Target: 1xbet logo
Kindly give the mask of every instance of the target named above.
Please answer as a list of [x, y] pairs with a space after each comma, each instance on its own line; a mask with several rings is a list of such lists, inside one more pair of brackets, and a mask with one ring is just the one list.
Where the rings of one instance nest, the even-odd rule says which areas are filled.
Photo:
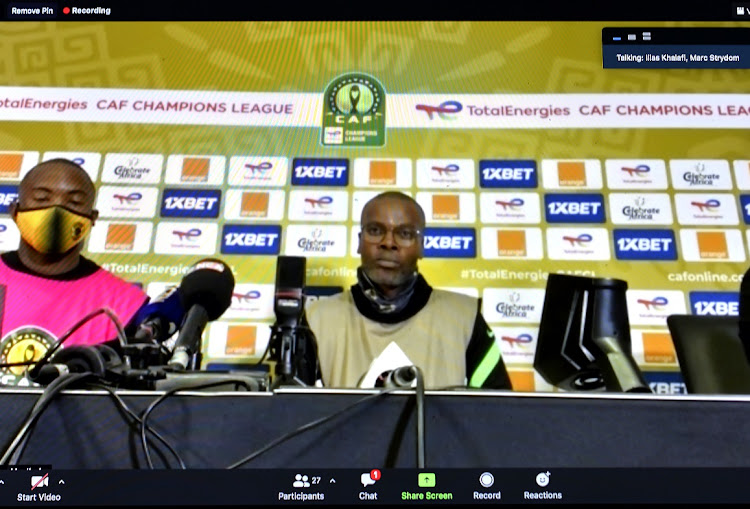
[[297, 158], [293, 160], [292, 186], [337, 186], [342, 187], [348, 185], [349, 163], [348, 159], [316, 159]]
[[222, 254], [238, 254], [277, 255], [280, 251], [281, 229], [280, 225], [234, 225], [228, 224], [223, 226], [221, 250]]
[[18, 185], [2, 185], [0, 188], [0, 214], [7, 214], [9, 210], [9, 206], [12, 202], [18, 198]]
[[549, 223], [605, 223], [605, 215], [603, 197], [601, 194], [545, 194], [545, 205], [546, 221]]
[[221, 190], [194, 190], [172, 189], [165, 189], [162, 200], [161, 213], [161, 217], [176, 217], [185, 218], [189, 217], [212, 218], [217, 218], [219, 214], [219, 209], [221, 197]]
[[485, 188], [536, 188], [538, 184], [536, 161], [530, 160], [480, 160], [479, 167], [480, 187]]
[[739, 316], [739, 297], [737, 292], [690, 292], [689, 297], [692, 310], [694, 315], [734, 316]]
[[643, 230], [615, 229], [613, 232], [615, 244], [615, 250], [616, 258], [620, 260], [677, 260], [677, 250], [675, 244], [675, 238], [673, 230]]
[[424, 257], [429, 258], [437, 257], [440, 258], [476, 258], [476, 231], [472, 228], [428, 228], [425, 229], [424, 240]]

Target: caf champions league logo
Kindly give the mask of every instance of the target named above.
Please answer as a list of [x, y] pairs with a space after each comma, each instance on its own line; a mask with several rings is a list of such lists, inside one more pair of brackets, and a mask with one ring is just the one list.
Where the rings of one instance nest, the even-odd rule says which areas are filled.
[[0, 385], [30, 385], [25, 377], [27, 370], [32, 366], [23, 364], [40, 360], [51, 346], [56, 343], [56, 339], [47, 331], [33, 326], [18, 328], [5, 336], [0, 342], [0, 364], [21, 364], [19, 365], [0, 368]]
[[360, 146], [375, 147], [385, 145], [385, 91], [381, 84], [372, 77], [361, 73], [351, 73], [339, 77], [329, 84], [324, 93], [324, 98], [321, 143], [325, 146], [335, 146], [356, 147]]

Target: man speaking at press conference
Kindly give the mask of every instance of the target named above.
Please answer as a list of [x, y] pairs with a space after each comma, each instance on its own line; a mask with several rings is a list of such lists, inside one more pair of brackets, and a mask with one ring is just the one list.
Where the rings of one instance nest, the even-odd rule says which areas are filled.
[[433, 389], [461, 386], [498, 389], [511, 389], [511, 383], [502, 358], [500, 348], [480, 312], [477, 299], [457, 293], [433, 289], [418, 271], [417, 262], [423, 256], [424, 212], [418, 203], [406, 194], [390, 191], [379, 194], [368, 202], [362, 210], [358, 250], [362, 260], [357, 272], [357, 283], [348, 291], [310, 303], [305, 312], [305, 318], [316, 338], [322, 383], [328, 387], [373, 387], [384, 372], [406, 365], [415, 365], [423, 371], [425, 387]]
[[[61, 335], [89, 313], [105, 307], [111, 309], [123, 324], [127, 325], [139, 308], [147, 302], [148, 296], [138, 287], [115, 276], [81, 255], [84, 241], [99, 214], [93, 208], [95, 201], [95, 188], [85, 169], [66, 159], [54, 159], [40, 163], [29, 171], [19, 184], [18, 199], [10, 205], [9, 212], [21, 234], [19, 250], [3, 253], [0, 257], [0, 362], [5, 363], [39, 360]], [[64, 346], [98, 344], [117, 338], [117, 328], [106, 315], [100, 314], [82, 326], [65, 341]], [[5, 374], [21, 375], [26, 367], [4, 368]]]

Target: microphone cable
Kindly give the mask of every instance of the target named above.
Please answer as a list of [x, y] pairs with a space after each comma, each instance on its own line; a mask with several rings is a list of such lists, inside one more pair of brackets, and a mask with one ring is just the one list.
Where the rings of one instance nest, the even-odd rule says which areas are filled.
[[243, 385], [249, 392], [254, 389], [243, 379], [239, 378], [234, 380], [229, 379], [225, 380], [202, 383], [191, 386], [170, 389], [153, 401], [142, 414], [140, 421], [140, 427], [141, 443], [149, 468], [153, 470], [154, 466], [152, 461], [146, 433], [148, 426], [147, 422], [154, 409], [168, 398], [178, 392], [202, 389], [233, 383], [237, 385]]
[[58, 377], [49, 384], [24, 420], [15, 436], [6, 448], [0, 460], [0, 465], [13, 465], [17, 463], [25, 447], [27, 440], [26, 440], [38, 418], [56, 396], [64, 389], [92, 375], [91, 371], [82, 373], [71, 373]]
[[400, 389], [396, 388], [391, 388], [365, 397], [333, 413], [303, 425], [292, 431], [279, 437], [268, 444], [225, 468], [230, 469], [235, 469], [255, 459], [266, 452], [288, 440], [304, 432], [312, 429], [333, 419], [357, 406], [369, 401], [379, 398], [387, 394]]
[[[25, 447], [34, 425], [38, 418], [51, 402], [64, 388], [93, 376], [92, 372], [68, 373], [57, 378], [50, 383], [39, 398], [25, 419], [16, 435], [0, 459], [0, 465], [4, 465], [11, 460], [11, 464], [16, 464]], [[41, 369], [49, 360], [57, 349], [77, 330], [90, 320], [101, 314], [106, 314], [114, 323], [118, 331], [118, 337], [122, 345], [126, 340], [124, 329], [119, 319], [110, 308], [100, 308], [88, 314], [78, 321], [61, 336], [52, 348], [50, 348], [40, 360], [17, 363], [10, 363], [10, 366], [35, 364], [32, 370], [37, 368]]]
[[128, 422], [128, 426], [133, 428], [136, 423], [140, 426], [145, 426], [148, 432], [149, 432], [160, 442], [164, 445], [177, 460], [181, 469], [185, 470], [187, 468], [185, 463], [179, 454], [171, 444], [155, 430], [150, 426], [143, 424], [142, 419], [130, 408], [116, 391], [115, 389], [109, 386], [101, 384], [92, 384], [92, 388], [98, 388], [107, 391], [112, 397], [119, 408], [132, 419], [132, 422]]

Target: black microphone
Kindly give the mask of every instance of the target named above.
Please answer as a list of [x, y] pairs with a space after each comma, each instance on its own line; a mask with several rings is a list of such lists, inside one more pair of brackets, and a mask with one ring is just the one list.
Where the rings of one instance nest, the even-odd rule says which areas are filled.
[[287, 385], [306, 385], [298, 376], [298, 342], [297, 331], [304, 309], [304, 295], [306, 258], [295, 256], [278, 256], [277, 261], [277, 267], [274, 300], [274, 310], [276, 317], [276, 321], [272, 328], [273, 333], [270, 342], [270, 359], [276, 362], [274, 386]]
[[744, 351], [747, 361], [750, 362], [750, 268], [745, 273], [740, 285], [739, 298], [739, 303], [738, 332]]
[[276, 317], [276, 326], [296, 328], [298, 325], [303, 312], [304, 302], [303, 293], [305, 282], [306, 258], [294, 256], [278, 256], [277, 261], [277, 267], [274, 300], [274, 310]]
[[220, 260], [216, 259], [205, 259], [196, 263], [184, 277], [179, 288], [184, 304], [184, 308], [188, 310], [175, 343], [172, 355], [168, 365], [179, 370], [186, 370], [193, 355], [199, 351], [201, 337], [207, 322], [216, 320], [230, 307], [235, 284], [235, 280], [230, 267]]
[[54, 363], [56, 364], [46, 363], [37, 370], [31, 371], [28, 372], [28, 378], [33, 382], [44, 386], [48, 385], [53, 381], [59, 377], [71, 373], [69, 366], [66, 364]]
[[31, 381], [41, 385], [48, 385], [60, 376], [72, 373], [82, 373], [86, 372], [102, 379], [107, 376], [108, 371], [122, 369], [125, 365], [116, 350], [103, 344], [95, 345], [75, 345], [59, 350], [43, 365], [37, 369], [29, 370], [28, 376]]
[[143, 306], [136, 315], [135, 322], [139, 324], [138, 329], [132, 338], [135, 343], [142, 343], [163, 342], [173, 335], [183, 321], [185, 316], [184, 291], [178, 286], [172, 286], [152, 301]]

